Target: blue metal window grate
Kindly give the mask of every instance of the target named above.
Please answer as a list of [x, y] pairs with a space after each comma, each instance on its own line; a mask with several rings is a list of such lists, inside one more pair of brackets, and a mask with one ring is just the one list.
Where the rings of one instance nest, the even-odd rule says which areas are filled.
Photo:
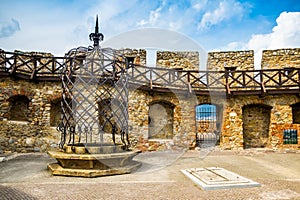
[[292, 129], [286, 129], [288, 130], [284, 130], [283, 140], [283, 144], [298, 144], [297, 131], [298, 130]]
[[215, 122], [216, 120], [216, 107], [215, 105], [207, 104], [204, 104], [196, 106], [196, 120], [201, 121], [211, 121]]

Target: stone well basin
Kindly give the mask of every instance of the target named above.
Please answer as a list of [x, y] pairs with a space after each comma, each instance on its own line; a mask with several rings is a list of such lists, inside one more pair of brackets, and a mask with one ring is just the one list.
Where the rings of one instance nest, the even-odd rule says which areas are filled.
[[123, 150], [121, 145], [107, 145], [95, 146], [97, 145], [90, 145], [82, 146], [84, 145], [66, 146], [64, 151], [49, 151], [48, 153], [51, 157], [56, 159], [58, 163], [49, 164], [48, 168], [52, 173], [54, 175], [75, 176], [90, 177], [113, 175], [129, 173], [137, 169], [141, 166], [141, 163], [134, 161], [133, 159], [138, 153], [134, 151], [127, 151]]

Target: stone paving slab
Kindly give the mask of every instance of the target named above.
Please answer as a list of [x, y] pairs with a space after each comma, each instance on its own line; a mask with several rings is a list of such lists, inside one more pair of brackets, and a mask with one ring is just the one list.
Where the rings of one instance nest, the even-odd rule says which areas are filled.
[[210, 167], [206, 168], [194, 168], [181, 170], [182, 173], [198, 185], [204, 190], [216, 190], [220, 189], [239, 188], [253, 187], [257, 187], [261, 186], [260, 184], [251, 180], [222, 168], [214, 167]]
[[[160, 152], [142, 153], [136, 158], [144, 164], [138, 171], [128, 174], [95, 178], [66, 177], [54, 176], [47, 170], [47, 165], [56, 161], [52, 159], [46, 154], [19, 154], [13, 158], [0, 162], [0, 199], [41, 199], [45, 200], [49, 199], [70, 199], [74, 200], [89, 199], [111, 199], [115, 200], [120, 199], [152, 199], [172, 199], [219, 200], [228, 199], [259, 200], [300, 199], [300, 153], [280, 153], [266, 152], [253, 153], [249, 151], [241, 152], [225, 151], [227, 152], [211, 152], [206, 157], [202, 157], [199, 152], [193, 151], [183, 152]], [[248, 178], [261, 184], [261, 187], [245, 188], [232, 188], [221, 190], [202, 190], [179, 171], [182, 169], [199, 168], [220, 167]]]

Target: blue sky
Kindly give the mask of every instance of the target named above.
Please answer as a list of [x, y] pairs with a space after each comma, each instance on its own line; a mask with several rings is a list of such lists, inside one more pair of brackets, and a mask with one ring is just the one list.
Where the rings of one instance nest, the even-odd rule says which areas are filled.
[[[143, 28], [160, 28], [178, 32], [187, 36], [198, 43], [207, 51], [252, 50], [259, 53], [263, 49], [271, 49], [300, 47], [300, 0], [179, 0], [175, 1], [165, 0], [64, 0], [1, 0], [0, 13], [0, 48], [10, 52], [16, 49], [27, 51], [37, 51], [50, 52], [56, 55], [62, 55], [70, 49], [81, 45], [86, 46], [91, 44], [87, 35], [94, 30], [95, 15], [99, 14], [101, 31], [107, 40], [108, 39], [125, 32]], [[135, 38], [129, 38], [125, 43], [130, 47], [131, 40]]]

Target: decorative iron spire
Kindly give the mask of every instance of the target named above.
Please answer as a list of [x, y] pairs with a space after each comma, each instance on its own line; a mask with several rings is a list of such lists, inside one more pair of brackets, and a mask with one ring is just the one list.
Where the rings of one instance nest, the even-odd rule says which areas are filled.
[[89, 37], [91, 41], [94, 41], [94, 47], [99, 47], [99, 41], [103, 41], [104, 35], [101, 33], [99, 33], [98, 19], [98, 15], [97, 14], [96, 21], [95, 32], [90, 34]]

